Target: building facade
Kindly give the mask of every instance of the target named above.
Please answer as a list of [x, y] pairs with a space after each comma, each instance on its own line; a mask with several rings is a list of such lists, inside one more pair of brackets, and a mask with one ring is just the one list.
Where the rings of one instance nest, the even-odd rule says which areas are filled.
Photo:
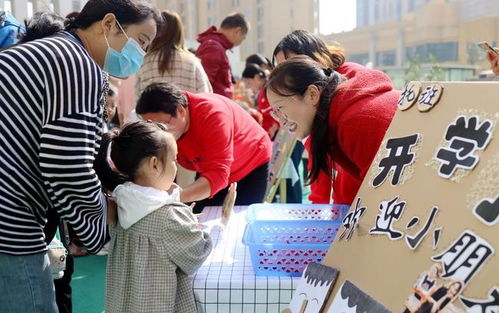
[[340, 42], [345, 48], [347, 55], [347, 60], [364, 64], [368, 64], [392, 74], [392, 78], [403, 73], [411, 58], [418, 56], [423, 63], [435, 62], [441, 65], [444, 71], [444, 80], [462, 80], [474, 75], [478, 71], [487, 69], [489, 66], [485, 58], [486, 54], [477, 47], [477, 42], [486, 40], [493, 43], [499, 42], [499, 2], [486, 0], [357, 0], [357, 12], [358, 26], [353, 31], [330, 35], [325, 40]]
[[80, 10], [86, 2], [86, 0], [0, 0], [0, 8], [2, 8], [6, 11], [10, 11], [20, 22], [27, 18], [30, 18], [34, 12], [41, 11], [53, 11], [57, 13], [62, 16], [64, 16], [71, 12]]
[[286, 35], [295, 29], [304, 29], [315, 33], [319, 33], [319, 0], [313, 0], [151, 0], [160, 9], [167, 9], [175, 11], [182, 17], [186, 31], [186, 37], [188, 44], [194, 46], [197, 35], [212, 25], [219, 27], [223, 19], [229, 14], [235, 12], [243, 13], [252, 26], [246, 38], [240, 48], [235, 49], [231, 59], [241, 62], [250, 54], [259, 53], [270, 58], [277, 43]]

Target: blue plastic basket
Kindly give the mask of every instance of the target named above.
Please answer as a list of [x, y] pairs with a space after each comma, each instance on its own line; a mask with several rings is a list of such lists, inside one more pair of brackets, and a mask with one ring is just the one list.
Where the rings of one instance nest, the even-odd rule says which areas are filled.
[[312, 262], [320, 263], [322, 261], [329, 249], [341, 224], [341, 221], [323, 220], [290, 220], [286, 221], [256, 221], [247, 224], [243, 239], [243, 243], [249, 246], [254, 271], [256, 275], [263, 276], [300, 276], [308, 264]]
[[294, 220], [336, 220], [341, 221], [349, 211], [349, 205], [342, 205], [336, 204], [328, 205], [318, 204], [320, 205], [308, 204], [286, 204], [264, 203], [262, 204], [253, 204], [248, 207], [246, 218], [248, 222], [259, 221], [271, 221]]

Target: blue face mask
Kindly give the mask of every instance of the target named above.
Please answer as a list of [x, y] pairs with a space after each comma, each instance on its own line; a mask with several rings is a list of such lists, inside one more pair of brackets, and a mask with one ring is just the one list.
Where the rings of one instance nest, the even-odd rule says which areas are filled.
[[121, 26], [119, 22], [117, 22], [118, 25], [127, 38], [128, 40], [120, 52], [117, 51], [110, 46], [106, 37], [105, 37], [108, 48], [106, 55], [103, 69], [111, 75], [120, 78], [126, 78], [136, 73], [140, 69], [145, 53], [138, 43], [133, 38], [129, 38], [128, 36]]

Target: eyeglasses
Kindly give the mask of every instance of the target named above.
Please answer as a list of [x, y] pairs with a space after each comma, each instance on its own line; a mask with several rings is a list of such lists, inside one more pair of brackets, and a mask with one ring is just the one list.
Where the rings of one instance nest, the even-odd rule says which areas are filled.
[[281, 106], [279, 107], [273, 107], [271, 111], [270, 110], [270, 115], [277, 121], [282, 124], [286, 124], [288, 122], [288, 118], [286, 114], [282, 110], [283, 107]]

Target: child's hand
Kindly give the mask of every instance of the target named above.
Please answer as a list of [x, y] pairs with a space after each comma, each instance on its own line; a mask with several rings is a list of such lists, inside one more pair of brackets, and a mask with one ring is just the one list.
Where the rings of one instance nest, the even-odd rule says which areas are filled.
[[198, 213], [200, 214], [195, 214], [197, 221], [198, 221], [197, 224], [198, 227], [204, 227], [207, 226], [203, 223], [200, 223], [199, 220], [199, 218], [203, 217], [206, 214], [202, 213]]
[[[205, 227], [206, 225], [202, 223], [199, 223], [199, 218], [205, 215], [204, 213], [200, 213], [198, 214], [194, 214], [196, 218], [197, 222], [196, 226], [197, 225], [199, 227]], [[194, 202], [189, 206], [192, 211], [193, 209], [196, 204], [196, 202]]]
[[[495, 53], [489, 52], [488, 52], [487, 56], [489, 61], [491, 65], [491, 68], [495, 75], [498, 76], [499, 76], [499, 57], [494, 54]], [[499, 48], [494, 48], [495, 50], [499, 52]]]

